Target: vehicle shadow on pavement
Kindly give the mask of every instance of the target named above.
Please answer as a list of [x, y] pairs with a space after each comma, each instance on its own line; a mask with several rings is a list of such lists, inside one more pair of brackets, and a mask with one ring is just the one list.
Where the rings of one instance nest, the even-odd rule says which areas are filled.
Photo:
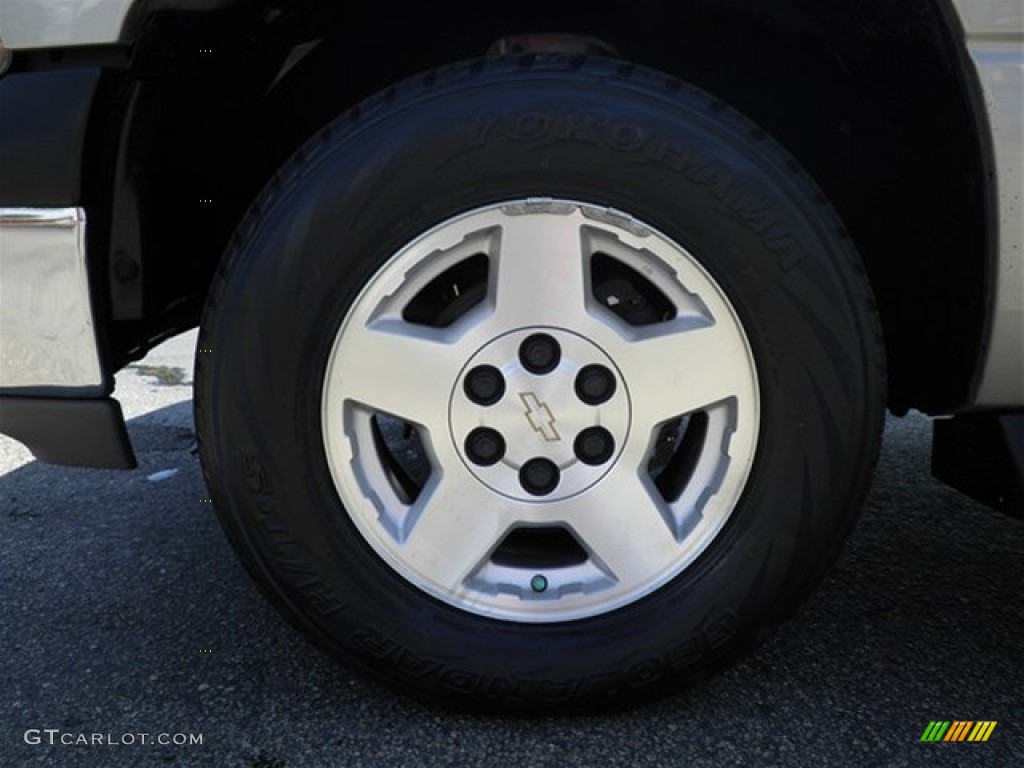
[[[85, 733], [168, 732], [206, 733], [206, 743], [219, 742], [224, 732], [234, 732], [234, 758], [245, 757], [241, 736], [276, 720], [284, 698], [357, 685], [344, 670], [310, 645], [268, 605], [237, 561], [208, 502], [191, 427], [191, 402], [182, 402], [138, 417], [128, 424], [140, 466], [131, 472], [73, 469], [32, 462], [0, 477], [0, 535], [4, 578], [0, 580], [0, 645], [5, 654], [0, 710], [8, 731], [0, 748], [0, 765], [18, 765], [39, 757], [42, 746], [28, 747], [21, 736], [26, 728], [52, 728]], [[175, 761], [199, 749], [204, 764], [211, 764], [207, 747], [155, 747], [145, 752], [147, 758], [162, 755]], [[53, 757], [59, 765], [96, 764], [96, 754], [86, 757], [65, 749]], [[253, 764], [258, 764], [259, 748], [252, 747]]]
[[[911, 765], [933, 758], [919, 738], [931, 720], [998, 720], [990, 742], [957, 752], [957, 765], [1010, 764], [1024, 752], [1024, 671], [1020, 662], [1024, 620], [1024, 525], [975, 504], [928, 478], [925, 419], [890, 420], [883, 459], [859, 526], [821, 588], [792, 619], [768, 631], [756, 651], [715, 679], [642, 708], [601, 716], [506, 719], [437, 712], [367, 681], [320, 653], [270, 607], [238, 563], [208, 502], [194, 447], [190, 401], [145, 414], [128, 424], [141, 466], [132, 472], [69, 469], [29, 463], [0, 478], [0, 646], [3, 650], [0, 714], [6, 724], [0, 749], [0, 764], [117, 765], [169, 764], [283, 768], [304, 765], [509, 765], [550, 766], [635, 765], [638, 739], [650, 765], [758, 764]], [[74, 733], [202, 733], [201, 746], [68, 747], [25, 744], [23, 733], [32, 728], [55, 728]]]

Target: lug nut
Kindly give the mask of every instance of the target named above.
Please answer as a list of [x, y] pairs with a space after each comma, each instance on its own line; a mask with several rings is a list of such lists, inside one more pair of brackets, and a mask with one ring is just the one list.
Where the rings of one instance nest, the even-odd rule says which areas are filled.
[[588, 465], [595, 466], [602, 464], [608, 461], [614, 453], [615, 447], [614, 437], [603, 427], [596, 426], [587, 428], [579, 432], [574, 442], [574, 450], [577, 457], [580, 461]]
[[464, 379], [464, 390], [468, 398], [478, 405], [489, 406], [498, 402], [504, 394], [506, 387], [505, 380], [500, 370], [493, 365], [482, 365], [472, 369]]
[[519, 350], [520, 362], [527, 371], [536, 375], [544, 375], [554, 370], [560, 362], [561, 352], [558, 342], [548, 334], [538, 333], [530, 336], [521, 343]]
[[545, 458], [539, 457], [528, 460], [520, 469], [519, 476], [522, 487], [530, 494], [536, 496], [543, 496], [552, 492], [558, 485], [560, 478], [559, 469], [553, 462]]
[[500, 433], [493, 429], [484, 427], [479, 427], [470, 432], [465, 441], [465, 452], [469, 459], [475, 464], [482, 466], [490, 466], [501, 460], [505, 454], [506, 448], [505, 440]]
[[607, 368], [598, 364], [592, 364], [583, 367], [578, 373], [575, 380], [575, 391], [580, 400], [589, 405], [598, 405], [610, 399], [616, 390], [616, 381], [613, 373]]

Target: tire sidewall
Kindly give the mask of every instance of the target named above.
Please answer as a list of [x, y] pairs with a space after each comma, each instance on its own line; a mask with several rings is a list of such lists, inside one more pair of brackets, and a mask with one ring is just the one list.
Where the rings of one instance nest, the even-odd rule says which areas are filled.
[[[266, 193], [239, 234], [229, 275], [204, 323], [204, 344], [217, 350], [196, 391], [205, 415], [203, 457], [225, 525], [293, 619], [331, 648], [398, 684], [436, 699], [559, 702], [648, 691], [705, 668], [746, 641], [834, 552], [856, 513], [881, 413], [864, 329], [871, 322], [857, 301], [852, 251], [809, 184], [774, 145], [740, 117], [698, 92], [556, 69], [465, 77], [378, 103], [357, 118], [344, 118], [315, 139]], [[335, 335], [366, 281], [404, 244], [455, 215], [490, 204], [533, 197], [562, 198], [625, 211], [688, 249], [728, 296], [747, 334], [757, 366], [762, 410], [758, 450], [743, 497], [727, 524], [700, 558], [672, 582], [633, 605], [590, 619], [547, 626], [484, 619], [436, 601], [398, 576], [370, 549], [344, 511], [326, 464], [320, 422], [323, 379]]]

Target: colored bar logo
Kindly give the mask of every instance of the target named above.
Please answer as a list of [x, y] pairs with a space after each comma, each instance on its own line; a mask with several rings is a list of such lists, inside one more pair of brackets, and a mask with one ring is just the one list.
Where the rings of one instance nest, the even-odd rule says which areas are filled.
[[934, 742], [943, 741], [960, 742], [964, 741], [979, 742], [988, 741], [998, 721], [931, 721], [920, 738], [921, 742]]

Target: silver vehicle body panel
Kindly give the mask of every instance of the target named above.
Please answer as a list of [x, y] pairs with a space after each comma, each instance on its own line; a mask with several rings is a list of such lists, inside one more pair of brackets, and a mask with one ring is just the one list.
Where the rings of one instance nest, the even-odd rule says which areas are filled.
[[0, 208], [0, 392], [43, 392], [51, 389], [101, 392], [104, 381], [99, 357], [90, 298], [85, 249], [85, 212], [80, 208]]
[[119, 39], [124, 20], [135, 0], [4, 0], [0, 5], [0, 39], [8, 49], [51, 47], [113, 43]]
[[982, 83], [995, 151], [999, 200], [999, 261], [995, 279], [990, 336], [971, 408], [1011, 407], [1024, 405], [1024, 207], [1024, 64], [1024, 3], [1020, 0], [955, 0], [968, 34], [968, 47]]

